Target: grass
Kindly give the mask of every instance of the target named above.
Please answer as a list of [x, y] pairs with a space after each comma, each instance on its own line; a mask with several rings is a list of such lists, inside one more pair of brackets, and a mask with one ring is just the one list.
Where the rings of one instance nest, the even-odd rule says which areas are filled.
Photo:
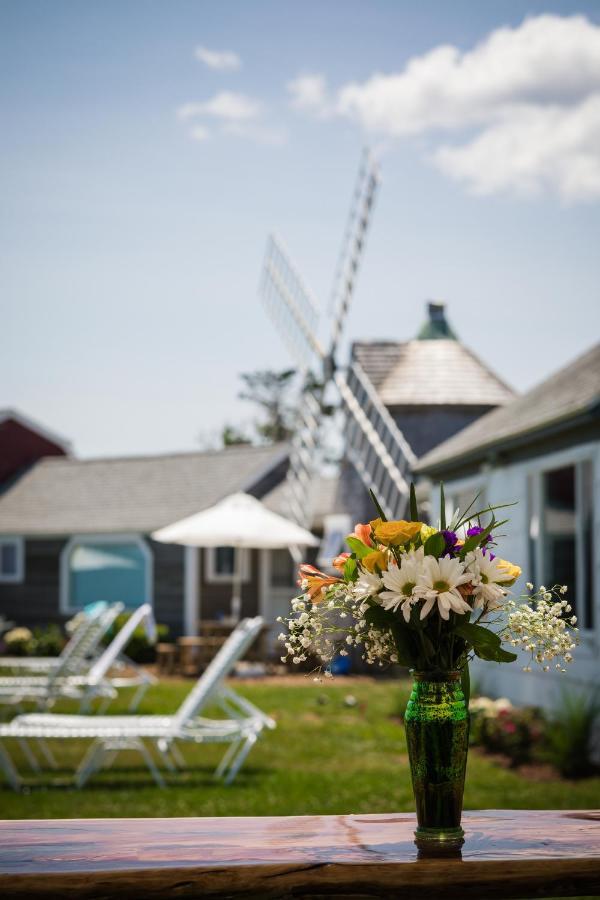
[[[395, 714], [408, 697], [406, 683], [339, 680], [319, 686], [299, 677], [297, 683], [266, 682], [236, 685], [238, 690], [278, 720], [277, 730], [263, 735], [234, 784], [230, 788], [214, 782], [211, 775], [223, 748], [181, 746], [190, 769], [169, 777], [169, 789], [157, 789], [136, 754], [122, 753], [111, 770], [97, 774], [82, 791], [69, 787], [68, 778], [84, 752], [84, 743], [76, 741], [56, 745], [55, 752], [61, 763], [60, 771], [33, 778], [30, 791], [18, 794], [0, 785], [1, 818], [199, 816], [373, 813], [414, 809], [403, 728]], [[592, 808], [600, 806], [600, 777], [574, 782], [557, 780], [536, 784], [478, 754], [470, 752], [464, 808]], [[146, 713], [167, 713], [175, 710], [192, 683], [173, 680], [150, 689], [139, 711]], [[28, 770], [17, 745], [12, 741], [9, 748], [22, 773]], [[127, 709], [124, 697], [110, 711], [119, 712]], [[344, 702], [349, 693], [357, 700], [353, 707]]]

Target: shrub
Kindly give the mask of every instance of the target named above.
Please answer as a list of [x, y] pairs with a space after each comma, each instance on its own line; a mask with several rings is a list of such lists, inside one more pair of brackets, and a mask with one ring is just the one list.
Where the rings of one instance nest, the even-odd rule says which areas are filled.
[[[129, 642], [124, 649], [124, 653], [134, 662], [141, 664], [154, 662], [156, 658], [156, 654], [155, 645], [148, 640], [144, 626], [140, 625], [135, 629]], [[113, 626], [104, 638], [104, 644], [108, 645], [130, 617], [130, 613], [122, 613], [117, 618]], [[164, 641], [168, 637], [169, 631], [168, 626], [159, 624], [156, 628], [157, 638], [157, 642]]]
[[20, 656], [58, 656], [63, 648], [65, 641], [60, 628], [55, 623], [45, 626], [38, 626], [32, 631], [25, 627], [16, 627], [4, 635], [4, 640], [7, 655]]
[[65, 643], [63, 634], [59, 626], [54, 623], [44, 627], [38, 627], [34, 629], [31, 651], [29, 655], [39, 657], [47, 656], [52, 657], [60, 655]]
[[589, 776], [596, 771], [597, 767], [592, 760], [592, 743], [595, 721], [600, 713], [600, 700], [596, 692], [590, 695], [563, 693], [560, 706], [553, 717], [548, 731], [547, 756], [564, 777], [574, 779]]
[[7, 655], [20, 656], [26, 656], [31, 655], [31, 651], [33, 642], [33, 634], [27, 627], [16, 627], [6, 633], [3, 639], [6, 646]]
[[506, 699], [492, 700], [488, 698], [475, 698], [470, 705], [471, 723], [470, 740], [472, 744], [481, 746], [489, 752], [500, 753], [508, 757], [512, 766], [517, 766], [530, 761], [534, 751], [544, 734], [545, 722], [540, 711], [532, 707], [516, 708]]

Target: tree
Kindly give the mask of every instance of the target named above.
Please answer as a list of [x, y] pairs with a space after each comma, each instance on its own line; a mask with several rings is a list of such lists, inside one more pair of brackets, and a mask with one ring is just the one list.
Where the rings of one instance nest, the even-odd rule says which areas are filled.
[[236, 427], [226, 423], [223, 427], [221, 434], [222, 443], [224, 447], [240, 445], [247, 445], [251, 444], [251, 439]]
[[294, 406], [290, 399], [296, 373], [295, 369], [287, 369], [282, 371], [260, 370], [250, 373], [244, 373], [240, 376], [245, 386], [238, 396], [242, 399], [250, 401], [260, 408], [263, 414], [262, 420], [255, 423], [255, 427], [260, 439], [267, 443], [275, 443], [289, 440], [293, 432], [294, 424]]

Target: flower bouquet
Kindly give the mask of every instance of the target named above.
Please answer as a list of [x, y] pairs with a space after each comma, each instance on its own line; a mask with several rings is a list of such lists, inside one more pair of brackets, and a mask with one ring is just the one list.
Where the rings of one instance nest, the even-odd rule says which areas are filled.
[[287, 650], [282, 660], [299, 664], [315, 657], [317, 672], [329, 677], [332, 659], [359, 647], [364, 661], [381, 666], [396, 664], [410, 668], [414, 683], [404, 719], [418, 823], [416, 834], [418, 846], [455, 847], [462, 843], [461, 813], [468, 745], [469, 661], [474, 657], [497, 663], [515, 663], [518, 649], [528, 653], [526, 672], [536, 663], [547, 671], [552, 664], [563, 672], [577, 641], [576, 619], [565, 596], [566, 586], [535, 589], [528, 583], [528, 593], [515, 599], [510, 589], [522, 572], [519, 567], [495, 555], [497, 530], [508, 520], [496, 520], [497, 505], [475, 510], [477, 497], [464, 512], [457, 510], [447, 525], [443, 485], [440, 489], [440, 519], [435, 527], [419, 520], [414, 485], [410, 489], [410, 520], [388, 521], [373, 494], [379, 516], [367, 524], [358, 524], [347, 540], [349, 550], [332, 560], [332, 575], [305, 564], [300, 566], [299, 583], [303, 593], [292, 602], [292, 616], [285, 620], [289, 633], [279, 635]]

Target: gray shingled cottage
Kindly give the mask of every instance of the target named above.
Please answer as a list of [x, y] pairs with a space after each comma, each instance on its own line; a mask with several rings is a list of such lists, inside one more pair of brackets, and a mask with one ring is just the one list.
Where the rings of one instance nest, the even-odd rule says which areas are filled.
[[[130, 608], [149, 600], [154, 606], [157, 620], [170, 626], [172, 635], [196, 632], [199, 618], [216, 619], [229, 609], [233, 560], [231, 548], [199, 549], [155, 543], [149, 536], [156, 529], [209, 506], [230, 493], [243, 490], [261, 499], [284, 478], [288, 462], [287, 449], [281, 445], [268, 447], [239, 446], [213, 452], [127, 458], [79, 460], [66, 456], [40, 459], [22, 473], [16, 473], [0, 495], [0, 613], [25, 625], [62, 620], [93, 600], [120, 600]], [[243, 560], [243, 615], [261, 612], [272, 619], [271, 602], [279, 606], [293, 594], [293, 564], [287, 551], [247, 551]]]
[[[214, 452], [116, 459], [78, 460], [65, 455], [41, 459], [46, 453], [64, 451], [41, 444], [30, 431], [23, 463], [0, 487], [0, 613], [27, 625], [63, 619], [95, 599], [120, 599], [132, 607], [150, 598], [159, 621], [169, 625], [172, 635], [195, 633], [200, 619], [214, 619], [229, 612], [233, 558], [231, 548], [197, 549], [157, 544], [148, 536], [156, 529], [209, 506], [234, 491], [244, 490], [260, 498], [272, 509], [287, 515], [282, 489], [289, 458], [285, 447], [236, 447]], [[443, 304], [429, 303], [427, 321], [415, 339], [401, 342], [377, 341], [354, 343], [350, 352], [361, 368], [363, 380], [388, 409], [417, 458], [514, 396], [511, 389], [458, 340], [447, 323]], [[324, 536], [318, 560], [323, 565], [339, 551], [342, 538], [356, 521], [366, 521], [374, 515], [371, 501], [349, 451], [337, 477], [315, 479], [311, 531]], [[287, 610], [295, 589], [293, 565], [289, 551], [249, 551], [244, 559], [243, 614], [261, 612], [270, 623]], [[0, 457], [14, 455], [14, 432], [7, 447], [0, 428]]]
[[553, 706], [567, 686], [583, 689], [600, 686], [598, 651], [600, 643], [600, 492], [600, 343], [540, 384], [502, 408], [488, 414], [426, 454], [417, 465], [418, 474], [435, 482], [443, 478], [450, 504], [464, 509], [475, 493], [481, 490], [483, 502], [498, 503], [519, 500], [518, 505], [510, 510], [510, 522], [503, 527], [502, 556], [521, 565], [524, 574], [513, 590], [520, 593], [528, 580], [540, 585], [567, 584], [570, 589], [568, 596], [579, 619], [581, 642], [567, 675], [536, 672], [524, 676], [518, 666], [482, 667], [477, 676], [480, 687], [492, 695], [508, 695], [513, 701]]

